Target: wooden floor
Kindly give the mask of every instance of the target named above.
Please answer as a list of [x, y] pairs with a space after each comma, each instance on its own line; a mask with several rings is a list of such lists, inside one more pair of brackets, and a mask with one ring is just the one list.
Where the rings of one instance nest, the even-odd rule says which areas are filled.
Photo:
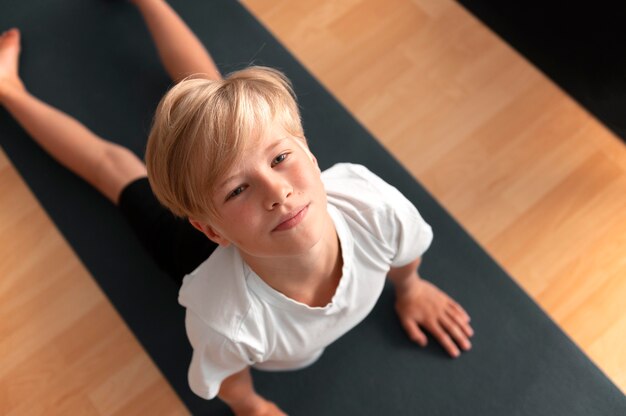
[[[626, 392], [626, 317], [623, 301], [626, 291], [626, 147], [576, 103], [456, 3], [448, 0], [246, 0], [242, 1], [358, 119], [404, 164], [414, 175], [621, 389]], [[132, 414], [184, 414], [188, 413], [31, 194], [4, 155], [0, 153], [0, 191], [3, 195], [0, 213], [0, 415], [70, 414], [93, 415]]]

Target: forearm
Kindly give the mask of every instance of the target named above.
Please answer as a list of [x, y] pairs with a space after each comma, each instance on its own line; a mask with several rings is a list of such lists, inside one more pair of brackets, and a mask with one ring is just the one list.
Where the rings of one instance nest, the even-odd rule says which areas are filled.
[[415, 280], [419, 280], [420, 278], [417, 270], [421, 262], [421, 258], [417, 258], [417, 259], [410, 263], [404, 266], [400, 267], [392, 267], [386, 276], [392, 281], [397, 292], [400, 291], [412, 284], [415, 283]]

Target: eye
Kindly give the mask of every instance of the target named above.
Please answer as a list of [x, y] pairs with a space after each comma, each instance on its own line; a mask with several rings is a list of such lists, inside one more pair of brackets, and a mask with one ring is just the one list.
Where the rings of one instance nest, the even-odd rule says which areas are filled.
[[233, 190], [227, 197], [226, 200], [227, 201], [239, 195], [245, 190], [245, 186], [242, 185]]
[[288, 156], [288, 153], [282, 153], [273, 159], [271, 165], [273, 167], [279, 164], [285, 160]]

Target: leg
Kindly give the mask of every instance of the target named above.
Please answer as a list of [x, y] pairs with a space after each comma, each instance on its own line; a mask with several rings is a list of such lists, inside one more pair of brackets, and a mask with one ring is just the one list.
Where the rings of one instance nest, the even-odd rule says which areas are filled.
[[126, 185], [137, 178], [147, 175], [144, 163], [129, 150], [119, 145], [107, 141], [97, 136], [76, 120], [31, 95], [24, 87], [18, 75], [18, 60], [20, 48], [19, 30], [13, 29], [4, 33], [0, 38], [0, 102], [33, 138], [44, 149], [59, 162], [94, 186], [110, 200], [117, 205], [119, 195]]
[[166, 70], [172, 79], [177, 82], [189, 75], [199, 73], [207, 74], [211, 79], [221, 79], [220, 73], [210, 55], [203, 45], [190, 29], [169, 5], [163, 0], [132, 0], [139, 10], [155, 43], [162, 62]]
[[126, 219], [138, 238], [159, 267], [164, 271], [180, 286], [185, 275], [193, 271], [210, 256], [217, 246], [202, 233], [195, 229], [188, 220], [176, 217], [166, 208], [159, 203], [151, 190], [148, 180], [145, 176], [125, 187], [119, 200], [118, 208]]

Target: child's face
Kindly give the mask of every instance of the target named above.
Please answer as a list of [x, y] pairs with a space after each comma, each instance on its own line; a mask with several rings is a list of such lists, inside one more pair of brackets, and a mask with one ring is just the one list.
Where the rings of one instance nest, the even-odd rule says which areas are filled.
[[233, 167], [221, 178], [216, 183], [213, 199], [219, 218], [201, 229], [208, 237], [222, 245], [234, 244], [245, 254], [257, 257], [270, 257], [291, 256], [303, 253], [320, 241], [329, 219], [326, 204], [326, 193], [320, 177], [320, 172], [315, 159], [303, 141], [290, 135], [277, 123], [273, 123], [263, 136], [248, 145], [241, 163]]

